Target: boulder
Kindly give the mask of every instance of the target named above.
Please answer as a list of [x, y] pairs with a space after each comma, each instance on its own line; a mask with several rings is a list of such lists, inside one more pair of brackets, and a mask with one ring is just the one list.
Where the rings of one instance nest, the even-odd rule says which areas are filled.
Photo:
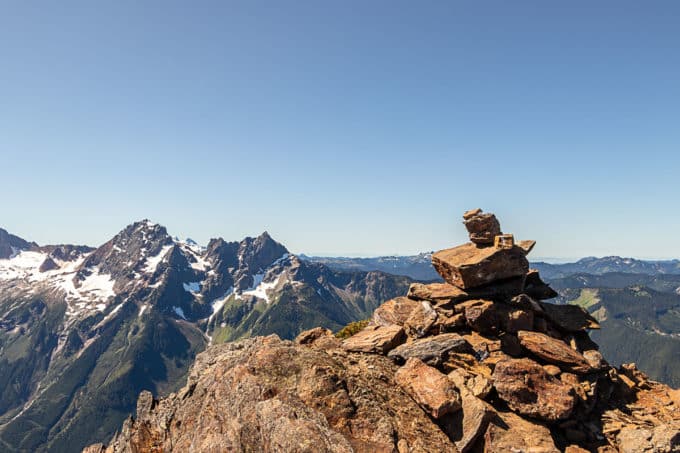
[[453, 382], [449, 380], [447, 376], [416, 358], [410, 358], [395, 374], [394, 381], [427, 412], [434, 418], [437, 419], [461, 409], [461, 399]]
[[599, 329], [600, 326], [596, 319], [591, 316], [586, 310], [579, 306], [575, 305], [559, 305], [547, 303], [541, 303], [546, 318], [550, 320], [555, 325], [562, 330], [568, 332], [577, 332], [589, 329]]
[[580, 374], [585, 374], [594, 371], [583, 355], [573, 349], [563, 342], [559, 340], [538, 332], [526, 331], [519, 331], [518, 336], [521, 345], [535, 356], [549, 363], [559, 366], [562, 370], [569, 371]]
[[376, 309], [373, 314], [373, 323], [380, 326], [395, 325], [403, 326], [403, 325], [409, 317], [412, 311], [420, 306], [420, 303], [406, 297], [398, 297], [385, 302]]
[[474, 330], [481, 333], [495, 333], [498, 329], [498, 318], [494, 303], [489, 301], [480, 301], [480, 303], [466, 307], [465, 312], [466, 323]]
[[406, 361], [410, 358], [417, 358], [423, 362], [431, 366], [438, 367], [448, 359], [449, 353], [454, 352], [470, 352], [471, 348], [470, 344], [458, 334], [452, 333], [448, 333], [420, 339], [399, 346], [389, 352], [387, 355], [398, 363], [402, 363]]
[[420, 301], [418, 305], [413, 309], [403, 325], [408, 336], [415, 338], [420, 338], [426, 335], [437, 319], [438, 316], [436, 312], [428, 301]]
[[550, 431], [545, 425], [527, 420], [511, 412], [502, 412], [492, 419], [484, 435], [484, 453], [559, 453], [560, 451], [555, 445]]
[[494, 239], [496, 236], [501, 234], [500, 224], [494, 214], [490, 213], [484, 213], [480, 210], [472, 210], [474, 211], [469, 211], [464, 214], [464, 225], [468, 231], [470, 240], [475, 244], [486, 245], [490, 245], [494, 243]]
[[479, 287], [494, 281], [516, 277], [525, 277], [529, 267], [524, 251], [520, 247], [514, 246], [510, 249], [491, 247], [479, 248], [475, 244], [469, 243], [454, 248], [442, 250], [433, 254], [432, 259], [433, 266], [446, 282], [464, 289]]
[[500, 398], [506, 402], [510, 408], [520, 414], [550, 422], [554, 422], [565, 419], [572, 414], [576, 401], [574, 390], [570, 385], [563, 383], [547, 373], [540, 365], [529, 359], [510, 359], [501, 361], [496, 364], [493, 375], [494, 386]]
[[386, 326], [381, 326], [369, 325], [361, 331], [349, 338], [343, 341], [342, 347], [346, 350], [356, 352], [360, 352], [386, 354], [406, 340], [406, 336], [402, 327], [396, 325]]

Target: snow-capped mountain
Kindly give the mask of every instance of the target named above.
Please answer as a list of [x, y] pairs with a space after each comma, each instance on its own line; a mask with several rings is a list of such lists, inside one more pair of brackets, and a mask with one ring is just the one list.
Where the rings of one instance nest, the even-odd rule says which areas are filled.
[[204, 247], [189, 239], [183, 240], [170, 236], [165, 227], [146, 220], [132, 223], [99, 248], [72, 245], [40, 246], [0, 230], [0, 319], [0, 451], [68, 451], [109, 437], [133, 407], [137, 392], [146, 389], [162, 395], [183, 386], [185, 375], [196, 353], [208, 344], [253, 335], [275, 333], [289, 339], [304, 329], [320, 325], [336, 330], [351, 321], [366, 318], [381, 301], [406, 292], [410, 279], [376, 272], [347, 272], [332, 270], [322, 264], [302, 261], [266, 233], [234, 243], [214, 238]]

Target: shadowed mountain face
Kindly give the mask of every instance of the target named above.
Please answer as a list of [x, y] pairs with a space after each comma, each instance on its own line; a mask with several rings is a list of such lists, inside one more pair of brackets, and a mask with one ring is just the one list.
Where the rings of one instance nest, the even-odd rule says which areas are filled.
[[234, 243], [215, 238], [205, 247], [169, 236], [165, 228], [146, 220], [132, 224], [97, 249], [74, 245], [39, 246], [0, 230], [0, 325], [0, 451], [76, 451], [89, 443], [107, 440], [133, 410], [137, 394], [144, 389], [163, 396], [182, 386], [193, 358], [209, 344], [264, 333], [274, 333], [290, 339], [306, 327], [321, 325], [334, 329], [366, 317], [382, 301], [405, 291], [411, 279], [374, 272], [336, 272], [322, 265], [302, 262], [266, 233]]

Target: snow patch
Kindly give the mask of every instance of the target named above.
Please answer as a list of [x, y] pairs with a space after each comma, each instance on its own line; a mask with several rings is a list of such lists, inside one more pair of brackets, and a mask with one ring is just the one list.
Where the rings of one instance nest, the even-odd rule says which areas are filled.
[[263, 282], [261, 277], [257, 283], [257, 285], [253, 289], [247, 290], [242, 293], [244, 295], [251, 295], [264, 300], [268, 304], [272, 303], [271, 302], [267, 294], [267, 291], [272, 289], [277, 286], [281, 277], [280, 275], [272, 282]]
[[163, 246], [158, 254], [152, 257], [148, 257], [145, 264], [144, 271], [148, 273], [152, 273], [152, 274], [156, 272], [158, 266], [168, 252], [174, 245], [167, 245]]
[[195, 293], [199, 292], [200, 290], [200, 282], [190, 282], [186, 283], [183, 283], [183, 287], [186, 292]]
[[139, 312], [138, 317], [141, 317], [146, 310], [150, 306], [147, 304], [143, 304], [145, 305], [142, 305]]
[[0, 260], [0, 279], [7, 280], [34, 276], [37, 278], [44, 279], [44, 276], [38, 277], [40, 273], [37, 271], [48, 255], [38, 252], [24, 251], [20, 251], [13, 254], [8, 260]]
[[176, 314], [183, 319], [186, 320], [183, 310], [181, 307], [178, 307], [174, 306], [173, 309]]
[[219, 312], [226, 302], [229, 296], [233, 294], [234, 288], [230, 287], [226, 292], [223, 297], [215, 300], [211, 304], [212, 309], [212, 313], [208, 319], [208, 324], [215, 315], [215, 314]]

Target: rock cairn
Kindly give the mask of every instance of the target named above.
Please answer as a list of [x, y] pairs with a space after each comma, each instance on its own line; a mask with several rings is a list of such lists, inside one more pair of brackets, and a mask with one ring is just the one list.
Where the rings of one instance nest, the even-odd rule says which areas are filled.
[[[588, 334], [588, 329], [599, 329], [598, 321], [580, 306], [551, 304], [544, 301], [557, 295], [530, 266], [526, 257], [536, 241], [515, 241], [513, 234], [503, 234], [495, 215], [476, 209], [462, 215], [471, 242], [434, 253], [431, 261], [445, 283], [412, 284], [406, 296], [387, 301], [376, 310], [370, 324], [363, 330], [344, 341], [343, 348], [348, 351], [385, 354], [401, 366], [395, 373], [394, 381], [419, 404], [454, 442], [460, 451], [513, 452], [593, 451], [660, 452], [680, 451], [680, 435], [677, 411], [651, 413], [642, 406], [624, 406], [629, 401], [636, 401], [636, 392], [654, 387], [632, 364], [616, 369], [607, 364]], [[672, 396], [658, 384], [654, 384], [667, 400]]]
[[446, 283], [412, 284], [406, 296], [387, 301], [377, 309], [367, 327], [343, 341], [321, 327], [302, 332], [293, 343], [273, 335], [214, 345], [198, 355], [184, 388], [157, 401], [146, 390], [139, 398], [135, 418], [129, 417], [108, 445], [96, 444], [83, 450], [87, 453], [207, 452], [230, 451], [365, 453], [385, 452], [566, 453], [666, 453], [680, 451], [680, 393], [649, 379], [632, 365], [609, 367], [587, 332], [600, 326], [582, 307], [544, 302], [557, 295], [529, 266], [526, 256], [534, 245], [533, 241], [515, 242], [513, 235], [503, 234], [496, 216], [474, 209], [463, 216], [472, 243], [434, 253], [431, 261]]

